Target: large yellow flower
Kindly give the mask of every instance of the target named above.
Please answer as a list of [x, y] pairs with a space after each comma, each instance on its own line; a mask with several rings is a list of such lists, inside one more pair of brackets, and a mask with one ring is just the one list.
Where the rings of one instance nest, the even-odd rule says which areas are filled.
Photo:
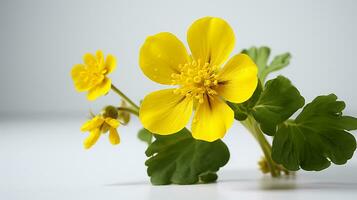
[[105, 76], [109, 75], [116, 67], [116, 58], [112, 55], [108, 55], [105, 61], [104, 56], [102, 51], [98, 50], [95, 55], [88, 53], [84, 55], [84, 64], [77, 64], [73, 66], [71, 73], [72, 78], [74, 82], [75, 87], [78, 92], [88, 91], [87, 100], [94, 100], [100, 96], [104, 95], [110, 91], [111, 85], [111, 80]]
[[172, 134], [184, 128], [190, 120], [194, 107], [196, 110], [192, 123], [192, 134], [194, 138], [207, 141], [214, 141], [223, 137], [233, 122], [234, 113], [224, 100], [240, 103], [249, 99], [256, 88], [258, 82], [256, 65], [246, 54], [239, 54], [234, 56], [221, 68], [234, 48], [235, 39], [234, 32], [227, 22], [219, 18], [211, 17], [204, 17], [194, 22], [188, 30], [187, 39], [192, 55], [189, 55], [183, 43], [171, 33], [164, 32], [148, 37], [140, 50], [140, 67], [146, 76], [157, 83], [168, 85], [178, 85], [175, 89], [160, 90], [147, 95], [142, 102], [140, 110], [140, 119], [144, 127], [154, 133], [165, 135]]
[[120, 125], [119, 121], [113, 118], [109, 117], [105, 117], [101, 115], [98, 115], [93, 118], [82, 125], [84, 126], [81, 127], [81, 131], [86, 132], [84, 131], [89, 131], [90, 133], [89, 135], [84, 142], [84, 146], [87, 150], [88, 149], [94, 145], [97, 141], [102, 133], [105, 133], [109, 131], [109, 139], [111, 143], [111, 144], [115, 145], [120, 143], [120, 139], [119, 135], [117, 131], [117, 127]]

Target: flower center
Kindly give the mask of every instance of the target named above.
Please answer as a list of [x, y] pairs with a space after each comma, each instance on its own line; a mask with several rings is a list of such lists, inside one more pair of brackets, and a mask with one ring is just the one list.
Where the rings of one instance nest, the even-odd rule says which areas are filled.
[[82, 81], [87, 83], [92, 87], [100, 83], [104, 78], [104, 77], [103, 73], [97, 70], [95, 70], [87, 69], [87, 70], [80, 73], [79, 76]]
[[217, 95], [217, 92], [215, 90], [218, 84], [216, 71], [218, 70], [217, 66], [212, 66], [208, 63], [203, 63], [199, 58], [197, 61], [193, 61], [185, 64], [184, 65], [180, 64], [179, 67], [179, 72], [171, 74], [172, 80], [172, 84], [181, 86], [175, 90], [176, 95], [177, 94], [185, 95], [186, 97], [195, 98], [199, 103], [203, 103], [205, 95]]

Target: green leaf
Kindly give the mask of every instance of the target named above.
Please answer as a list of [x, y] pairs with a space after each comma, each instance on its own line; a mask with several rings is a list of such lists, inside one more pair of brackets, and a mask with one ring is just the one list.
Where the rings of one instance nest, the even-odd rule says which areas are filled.
[[265, 134], [271, 135], [275, 135], [277, 125], [285, 121], [304, 105], [305, 100], [300, 94], [298, 90], [291, 84], [290, 80], [282, 76], [278, 76], [277, 78], [270, 80], [266, 83], [265, 88], [261, 94], [259, 99], [255, 105], [251, 108], [251, 112], [254, 117], [256, 121], [260, 123], [260, 127]]
[[148, 148], [145, 153], [150, 158], [144, 163], [148, 167], [147, 172], [151, 179], [151, 183], [155, 185], [162, 185], [174, 183], [175, 184], [194, 184], [200, 181], [205, 183], [215, 181], [217, 178], [215, 174], [218, 170], [228, 162], [230, 154], [226, 145], [220, 140], [213, 142], [207, 142], [193, 139], [191, 133], [186, 129], [182, 129], [182, 130], [174, 134], [166, 136], [154, 135], [156, 139]]
[[202, 183], [211, 183], [216, 181], [218, 177], [218, 175], [214, 172], [208, 172], [201, 174], [199, 177], [199, 178]]
[[146, 142], [149, 146], [152, 142], [153, 134], [151, 132], [144, 128], [143, 128], [141, 129], [140, 129], [138, 133], [138, 137], [141, 141]]
[[338, 164], [345, 164], [352, 156], [356, 148], [356, 141], [353, 135], [346, 131], [357, 129], [357, 118], [342, 115], [342, 112], [346, 104], [342, 101], [337, 101], [337, 97], [333, 94], [324, 96], [319, 96], [310, 103], [306, 105], [301, 113], [296, 118], [280, 125], [273, 140], [272, 153], [272, 157], [274, 161], [282, 165], [289, 170], [297, 170], [301, 168], [305, 170], [313, 170], [317, 171], [322, 170], [330, 166], [331, 162]]
[[279, 55], [275, 57], [268, 67], [267, 67], [263, 70], [261, 72], [259, 77], [264, 81], [268, 75], [269, 74], [272, 72], [280, 70], [284, 68], [288, 65], [289, 65], [291, 56], [290, 53], [286, 53]]
[[270, 73], [284, 68], [289, 64], [291, 56], [289, 53], [284, 53], [274, 57], [274, 58], [270, 64], [268, 66], [268, 62], [270, 54], [270, 48], [268, 47], [262, 46], [264, 47], [255, 48], [257, 47], [252, 47], [248, 49], [245, 49], [241, 52], [246, 54], [251, 57], [253, 61], [257, 64], [258, 68], [258, 76], [260, 80], [264, 83], [266, 78]]

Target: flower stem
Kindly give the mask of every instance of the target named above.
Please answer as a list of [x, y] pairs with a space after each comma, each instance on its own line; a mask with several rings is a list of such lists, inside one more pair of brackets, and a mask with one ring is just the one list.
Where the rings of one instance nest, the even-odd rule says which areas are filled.
[[139, 112], [135, 109], [124, 107], [117, 107], [117, 110], [120, 111], [125, 111], [133, 114], [137, 116], [139, 116]]
[[274, 162], [271, 156], [272, 148], [270, 144], [260, 129], [258, 124], [252, 116], [248, 116], [246, 120], [241, 122], [255, 138], [259, 144], [262, 150], [265, 157], [272, 177], [279, 177], [280, 175], [280, 171], [285, 171], [278, 165]]
[[116, 93], [123, 99], [127, 102], [134, 108], [137, 113], [138, 113], [139, 109], [139, 106], [138, 106], [128, 97], [116, 87], [112, 84], [111, 87], [112, 90]]

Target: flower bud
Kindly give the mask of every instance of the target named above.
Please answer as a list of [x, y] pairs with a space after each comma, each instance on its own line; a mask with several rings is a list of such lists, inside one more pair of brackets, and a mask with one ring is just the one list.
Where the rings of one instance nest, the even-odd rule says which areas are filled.
[[266, 174], [270, 172], [270, 169], [268, 165], [267, 161], [265, 157], [262, 157], [258, 163], [259, 168], [262, 172], [262, 173]]
[[116, 107], [110, 105], [105, 107], [104, 108], [102, 111], [103, 118], [104, 116], [105, 118], [108, 117], [115, 119], [119, 118], [118, 117], [118, 111]]

